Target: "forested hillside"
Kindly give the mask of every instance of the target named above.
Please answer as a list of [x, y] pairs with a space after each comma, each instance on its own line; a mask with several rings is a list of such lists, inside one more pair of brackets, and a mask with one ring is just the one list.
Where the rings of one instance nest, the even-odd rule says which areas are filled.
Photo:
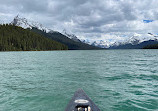
[[158, 49], [158, 44], [153, 44], [155, 45], [148, 45], [143, 48], [144, 49]]
[[44, 50], [67, 50], [67, 46], [58, 42], [54, 41], [51, 39], [45, 37], [41, 35], [31, 31], [28, 29], [24, 29], [20, 27], [12, 25], [4, 24], [5, 25], [0, 25], [0, 51], [22, 51], [39, 50], [37, 51]]
[[66, 45], [67, 47], [68, 45], [68, 49], [71, 50], [94, 50], [95, 49], [96, 50], [101, 49], [101, 48], [94, 46], [86, 44], [81, 42], [77, 42], [60, 33], [58, 32], [47, 33], [43, 31], [36, 29], [38, 28], [33, 28], [32, 31], [40, 34], [46, 37], [59, 42]]

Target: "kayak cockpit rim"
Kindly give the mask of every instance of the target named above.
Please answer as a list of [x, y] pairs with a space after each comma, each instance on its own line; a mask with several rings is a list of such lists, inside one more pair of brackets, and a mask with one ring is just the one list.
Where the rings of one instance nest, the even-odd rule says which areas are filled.
[[74, 95], [67, 106], [65, 110], [66, 111], [100, 111], [100, 110], [88, 96], [82, 89], [78, 89], [75, 93]]

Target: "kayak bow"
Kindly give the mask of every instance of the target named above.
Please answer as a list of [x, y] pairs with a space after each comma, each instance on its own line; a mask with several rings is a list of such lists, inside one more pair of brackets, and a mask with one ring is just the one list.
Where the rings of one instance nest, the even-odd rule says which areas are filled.
[[100, 111], [100, 110], [93, 102], [86, 94], [82, 89], [78, 89], [75, 93], [74, 95], [67, 106], [65, 110], [66, 111]]

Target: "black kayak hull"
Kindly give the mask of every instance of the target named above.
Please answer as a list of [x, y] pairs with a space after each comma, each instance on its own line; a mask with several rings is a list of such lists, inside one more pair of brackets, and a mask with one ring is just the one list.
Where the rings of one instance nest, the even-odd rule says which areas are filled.
[[84, 108], [83, 104], [84, 105], [85, 105], [86, 108], [87, 104], [91, 109], [91, 111], [100, 111], [100, 110], [94, 103], [86, 94], [82, 89], [78, 89], [75, 93], [74, 95], [67, 106], [65, 110], [66, 111], [78, 111], [76, 109], [77, 105], [80, 105], [80, 103], [76, 103], [77, 100], [81, 100], [81, 101], [86, 103], [82, 104], [84, 103], [81, 103]]

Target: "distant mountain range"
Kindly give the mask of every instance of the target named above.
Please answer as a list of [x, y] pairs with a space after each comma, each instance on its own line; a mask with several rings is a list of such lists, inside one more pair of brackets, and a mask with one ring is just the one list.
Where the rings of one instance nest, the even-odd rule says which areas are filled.
[[46, 32], [49, 33], [47, 32], [52, 32], [54, 31], [45, 27], [41, 24], [37, 22], [28, 20], [25, 18], [20, 18], [19, 15], [17, 15], [10, 24], [12, 24], [16, 26], [19, 26], [25, 29], [29, 28], [30, 29], [34, 28], [33, 27]]
[[156, 40], [147, 40], [149, 41], [145, 41], [138, 44], [131, 44], [131, 43], [119, 45], [117, 46], [112, 46], [108, 48], [110, 49], [142, 49], [146, 47], [146, 46], [155, 45], [153, 44], [158, 44], [158, 41]]
[[70, 50], [88, 50], [97, 49], [101, 49], [101, 48], [87, 44], [80, 41], [75, 35], [71, 34], [69, 34], [65, 31], [62, 32], [64, 33], [61, 33], [57, 31], [52, 30], [45, 27], [41, 24], [37, 22], [27, 20], [26, 18], [21, 18], [18, 16], [17, 15], [11, 23], [12, 24], [16, 26], [19, 26], [23, 28], [27, 29], [27, 28], [32, 30], [33, 31], [40, 34], [44, 36], [44, 37], [51, 38], [51, 39], [61, 43], [69, 47], [67, 48]]
[[158, 36], [151, 33], [148, 33], [144, 35], [136, 34], [132, 35], [134, 36], [128, 38], [122, 41], [118, 41], [113, 43], [109, 43], [111, 42], [101, 40], [97, 41], [90, 42], [85, 40], [82, 40], [82, 42], [95, 46], [103, 48], [114, 49], [141, 49], [148, 45], [150, 45], [157, 44], [158, 42]]
[[71, 34], [66, 31], [66, 29], [63, 30], [63, 32], [54, 31], [54, 30], [44, 27], [43, 25], [37, 22], [32, 21], [25, 19], [27, 18], [22, 18], [18, 16], [16, 16], [12, 22], [9, 24], [21, 27], [25, 29], [29, 29], [32, 31], [42, 35], [43, 36], [47, 38], [49, 38], [53, 40], [63, 44], [67, 46], [69, 50], [83, 50], [100, 49], [141, 49], [147, 46], [152, 45], [158, 44], [158, 35], [155, 35], [151, 33], [148, 33], [144, 35], [138, 34], [134, 34], [133, 36], [129, 37], [126, 39], [121, 41], [117, 41], [113, 43], [109, 42], [110, 41], [102, 40], [92, 41], [80, 39], [74, 34]]
[[149, 33], [145, 35], [143, 36], [145, 37], [140, 36], [142, 35], [136, 34], [133, 36], [121, 42], [116, 42], [109, 47], [111, 49], [141, 49], [148, 45], [158, 44], [158, 36], [157, 36], [153, 34]]
[[87, 40], [81, 40], [82, 42], [90, 45], [102, 48], [109, 48], [111, 44], [110, 42], [104, 41], [103, 40], [93, 41], [91, 42]]

